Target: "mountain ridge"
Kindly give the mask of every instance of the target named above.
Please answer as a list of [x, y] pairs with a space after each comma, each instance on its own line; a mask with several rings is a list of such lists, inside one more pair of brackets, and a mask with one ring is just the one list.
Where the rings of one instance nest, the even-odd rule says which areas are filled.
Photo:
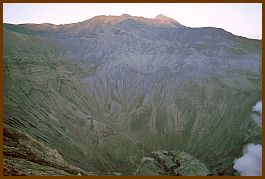
[[26, 23], [18, 24], [16, 25], [21, 25], [25, 26], [30, 25], [28, 26], [33, 25], [52, 26], [67, 26], [72, 24], [77, 24], [81, 23], [82, 24], [86, 22], [86, 23], [92, 20], [113, 20], [115, 23], [115, 19], [116, 21], [130, 19], [139, 20], [154, 21], [158, 20], [163, 21], [163, 20], [167, 21], [169, 20], [179, 24], [180, 25], [177, 21], [173, 19], [163, 15], [162, 14], [158, 15], [154, 18], [147, 18], [140, 16], [132, 16], [128, 14], [123, 14], [119, 16], [115, 15], [98, 15], [82, 21], [80, 22], [71, 23], [63, 24], [58, 24], [58, 25], [50, 23]]
[[[36, 31], [45, 32], [56, 32], [60, 33], [64, 31], [68, 31], [72, 29], [73, 31], [77, 31], [86, 26], [89, 28], [89, 26], [91, 27], [96, 26], [96, 28], [105, 24], [112, 26], [117, 24], [123, 21], [129, 20], [133, 20], [138, 23], [142, 23], [146, 25], [149, 25], [157, 27], [178, 28], [190, 28], [192, 27], [187, 27], [179, 23], [179, 22], [172, 18], [166, 16], [162, 14], [160, 14], [153, 18], [147, 18], [140, 16], [132, 16], [128, 14], [123, 14], [119, 16], [117, 15], [101, 15], [95, 16], [85, 20], [78, 22], [62, 24], [42, 23], [24, 23], [20, 24], [4, 23], [5, 26], [14, 26], [21, 27], [32, 30]], [[220, 29], [226, 31], [227, 33], [231, 33], [219, 27], [195, 27], [191, 29], [195, 29], [208, 28]], [[238, 35], [234, 35], [236, 36], [245, 38], [249, 39], [262, 41], [262, 39], [254, 39]]]

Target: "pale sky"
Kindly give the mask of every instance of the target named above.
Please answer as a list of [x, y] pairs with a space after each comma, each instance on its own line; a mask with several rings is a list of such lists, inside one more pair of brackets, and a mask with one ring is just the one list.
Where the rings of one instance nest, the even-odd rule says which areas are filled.
[[45, 23], [62, 24], [73, 23], [83, 21], [98, 15], [114, 15], [129, 14], [135, 16], [142, 16], [148, 18], [153, 18], [160, 13], [176, 20], [183, 25], [190, 27], [217, 27], [222, 28], [234, 34], [250, 38], [261, 39], [262, 37], [262, 3], [67, 3], [4, 3], [3, 10], [3, 17], [4, 23], [11, 23], [15, 24], [28, 23]]

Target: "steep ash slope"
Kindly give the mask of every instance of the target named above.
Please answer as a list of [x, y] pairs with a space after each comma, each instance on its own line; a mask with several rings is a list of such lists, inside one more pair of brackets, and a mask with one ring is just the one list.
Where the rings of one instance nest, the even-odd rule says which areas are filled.
[[245, 143], [261, 140], [260, 136], [253, 131], [258, 130], [249, 117], [251, 108], [261, 97], [261, 41], [236, 36], [221, 29], [213, 28], [191, 28], [183, 26], [174, 20], [160, 15], [154, 19], [124, 15], [120, 16], [98, 16], [80, 23], [56, 26], [51, 24], [28, 24], [20, 25], [4, 24], [4, 58], [5, 76], [4, 109], [5, 123], [21, 130], [55, 149], [71, 164], [88, 171], [94, 171], [100, 174], [111, 174], [115, 172], [132, 175], [139, 165], [144, 154], [157, 150], [172, 150], [183, 151], [194, 156], [206, 165], [214, 175], [232, 175], [233, 158], [240, 156], [242, 147]]
[[87, 169], [94, 168], [85, 160], [86, 156], [83, 151], [83, 148], [87, 153], [87, 147], [81, 147], [80, 139], [87, 141], [87, 139], [83, 137], [85, 134], [80, 135], [79, 130], [85, 131], [83, 128], [85, 124], [91, 124], [87, 120], [88, 115], [84, 106], [83, 96], [79, 93], [79, 87], [78, 78], [82, 75], [82, 71], [75, 65], [69, 62], [64, 58], [62, 63], [63, 50], [59, 45], [47, 40], [40, 38], [35, 38], [21, 34], [17, 34], [13, 32], [5, 31], [4, 38], [5, 49], [4, 54], [4, 72], [4, 123], [19, 129], [53, 148], [57, 149], [67, 161]]

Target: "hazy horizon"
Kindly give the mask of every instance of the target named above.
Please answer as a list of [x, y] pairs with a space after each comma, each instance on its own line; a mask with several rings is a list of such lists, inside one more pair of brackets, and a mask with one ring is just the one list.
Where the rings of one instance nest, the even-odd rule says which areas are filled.
[[221, 28], [236, 35], [254, 39], [262, 39], [262, 3], [190, 3], [145, 3], [141, 4], [137, 3], [78, 3], [71, 4], [63, 3], [4, 3], [3, 8], [4, 9], [3, 18], [4, 23], [20, 24], [29, 23], [37, 23], [35, 24], [49, 23], [57, 25], [81, 22], [95, 16], [104, 15], [111, 15], [118, 16], [124, 14], [128, 14], [132, 16], [141, 16], [147, 18], [154, 18], [156, 15], [161, 14], [174, 19], [183, 25], [190, 27], [212, 27]]

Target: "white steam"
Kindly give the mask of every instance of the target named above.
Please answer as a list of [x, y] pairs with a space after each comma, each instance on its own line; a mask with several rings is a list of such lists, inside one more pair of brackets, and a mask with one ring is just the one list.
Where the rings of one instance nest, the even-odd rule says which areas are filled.
[[245, 148], [243, 152], [243, 156], [240, 158], [235, 160], [234, 163], [234, 169], [235, 169], [239, 172], [241, 176], [261, 176], [262, 174], [262, 147], [259, 143], [258, 145], [252, 144], [248, 144]]
[[257, 102], [255, 106], [252, 107], [254, 108], [252, 108], [254, 112], [256, 112], [259, 114], [253, 114], [252, 117], [255, 123], [260, 127], [262, 127], [262, 101], [258, 101], [260, 102]]
[[[258, 144], [257, 145], [253, 144], [249, 144], [244, 148], [243, 152], [243, 156], [240, 158], [235, 160], [234, 163], [234, 169], [235, 169], [239, 172], [241, 176], [261, 176], [262, 174], [262, 145]], [[256, 104], [252, 109], [253, 111], [259, 113], [257, 114], [253, 114], [252, 117], [256, 124], [260, 127], [262, 127], [262, 101], [260, 101], [256, 103]]]
[[262, 101], [258, 101], [260, 102], [257, 102], [255, 106], [253, 106], [253, 111], [258, 112], [259, 112], [260, 115], [262, 115]]

